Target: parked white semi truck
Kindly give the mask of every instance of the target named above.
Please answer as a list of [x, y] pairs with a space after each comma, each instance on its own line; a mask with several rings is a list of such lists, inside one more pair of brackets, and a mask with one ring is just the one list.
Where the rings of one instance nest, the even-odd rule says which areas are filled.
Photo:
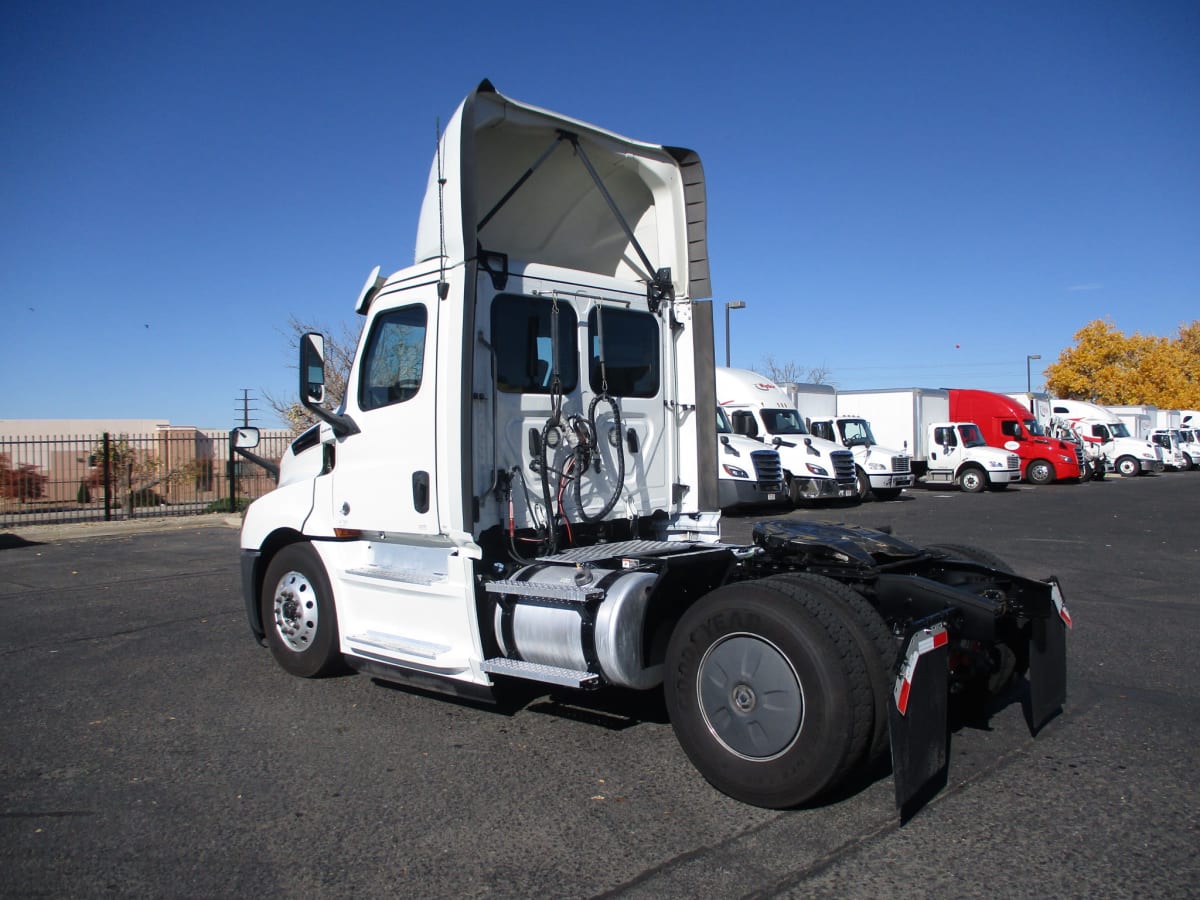
[[787, 393], [767, 377], [751, 370], [720, 367], [715, 374], [717, 400], [730, 418], [735, 432], [761, 440], [778, 450], [792, 502], [799, 505], [837, 499], [857, 499], [859, 495], [854, 456], [840, 444], [812, 435], [806, 427], [802, 417]]
[[910, 452], [881, 446], [875, 438], [869, 421], [858, 415], [837, 415], [836, 389], [831, 385], [807, 383], [787, 383], [782, 386], [795, 407], [799, 410], [808, 428], [815, 436], [840, 444], [850, 450], [855, 461], [859, 499], [889, 500], [899, 498], [903, 489], [915, 485]]
[[874, 433], [882, 444], [911, 449], [913, 474], [928, 484], [957, 484], [963, 491], [975, 493], [987, 490], [1002, 490], [1021, 480], [1021, 464], [1018, 455], [987, 445], [975, 423], [951, 421], [949, 414], [949, 392], [941, 389], [902, 388], [896, 389], [838, 391], [837, 396], [838, 415], [855, 414], [869, 421]]
[[[300, 395], [319, 423], [296, 438], [282, 461], [278, 488], [249, 506], [241, 535], [242, 583], [250, 629], [288, 673], [314, 678], [349, 667], [377, 678], [478, 699], [493, 699], [516, 681], [581, 690], [610, 686], [662, 693], [675, 732], [693, 764], [715, 787], [747, 803], [785, 808], [829, 792], [891, 748], [897, 803], [912, 804], [945, 774], [948, 698], [985, 694], [1026, 675], [1028, 714], [1036, 731], [1065, 700], [1065, 611], [1057, 581], [1019, 576], [988, 552], [957, 544], [919, 548], [886, 533], [789, 519], [759, 522], [747, 547], [721, 543], [712, 318], [707, 272], [704, 174], [695, 152], [638, 141], [506, 98], [485, 82], [461, 104], [441, 138], [420, 219], [414, 264], [383, 278], [372, 273], [354, 306], [366, 318], [340, 409], [324, 406], [323, 339], [306, 334], [300, 344]], [[236, 429], [241, 448], [254, 444], [254, 428]]]
[[1134, 438], [1125, 423], [1105, 407], [1085, 401], [1052, 398], [1052, 414], [1068, 422], [1092, 450], [1103, 455], [1115, 471], [1126, 477], [1163, 471], [1164, 465], [1161, 450], [1148, 440]]
[[740, 507], [787, 503], [788, 498], [779, 453], [757, 441], [734, 433], [724, 410], [717, 407], [719, 505], [722, 511], [729, 511]]

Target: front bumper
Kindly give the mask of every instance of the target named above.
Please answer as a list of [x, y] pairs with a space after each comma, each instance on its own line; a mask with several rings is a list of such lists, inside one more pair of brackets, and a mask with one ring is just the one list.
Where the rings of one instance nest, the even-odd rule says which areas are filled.
[[884, 474], [872, 474], [868, 476], [872, 489], [904, 488], [911, 487], [915, 484], [915, 477], [910, 473], [897, 474], [889, 473]]
[[791, 484], [795, 487], [800, 497], [807, 500], [852, 498], [857, 496], [857, 483], [841, 484], [830, 478], [803, 478], [793, 476]]
[[1010, 470], [989, 470], [987, 472], [990, 482], [994, 484], [1003, 484], [1016, 483], [1020, 481], [1022, 476], [1020, 469]]
[[787, 499], [787, 493], [783, 484], [779, 483], [774, 484], [728, 479], [719, 479], [719, 502], [721, 509], [728, 509], [740, 506], [759, 505], [773, 503], [781, 503]]

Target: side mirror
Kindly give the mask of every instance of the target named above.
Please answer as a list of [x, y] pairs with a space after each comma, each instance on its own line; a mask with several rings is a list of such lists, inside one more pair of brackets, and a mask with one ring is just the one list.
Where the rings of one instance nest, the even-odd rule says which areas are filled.
[[319, 404], [324, 402], [325, 388], [324, 360], [325, 360], [323, 335], [318, 333], [305, 333], [300, 340], [300, 360], [299, 364], [300, 378], [299, 394], [305, 405], [309, 403]]
[[233, 433], [234, 447], [237, 449], [252, 449], [258, 446], [260, 439], [260, 430], [256, 427], [239, 427], [234, 429]]

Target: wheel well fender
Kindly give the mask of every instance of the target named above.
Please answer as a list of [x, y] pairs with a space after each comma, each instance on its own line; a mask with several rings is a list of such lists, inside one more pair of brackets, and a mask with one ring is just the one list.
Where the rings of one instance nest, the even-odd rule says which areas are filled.
[[273, 558], [286, 546], [305, 540], [305, 536], [294, 529], [284, 528], [272, 532], [266, 539], [257, 553], [251, 557], [243, 576], [243, 589], [247, 613], [252, 632], [261, 643], [265, 636], [265, 625], [262, 620], [261, 603], [265, 574]]

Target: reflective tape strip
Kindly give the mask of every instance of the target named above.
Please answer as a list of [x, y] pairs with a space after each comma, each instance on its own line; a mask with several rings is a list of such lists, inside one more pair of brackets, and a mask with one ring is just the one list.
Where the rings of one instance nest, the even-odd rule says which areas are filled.
[[948, 634], [944, 624], [939, 624], [914, 634], [910, 639], [904, 660], [894, 686], [894, 699], [898, 711], [902, 716], [906, 714], [913, 676], [920, 657], [925, 654], [948, 644]]
[[1051, 596], [1059, 616], [1069, 629], [1073, 629], [1073, 621], [1067, 609], [1059, 586], [1057, 581], [1051, 581]]

